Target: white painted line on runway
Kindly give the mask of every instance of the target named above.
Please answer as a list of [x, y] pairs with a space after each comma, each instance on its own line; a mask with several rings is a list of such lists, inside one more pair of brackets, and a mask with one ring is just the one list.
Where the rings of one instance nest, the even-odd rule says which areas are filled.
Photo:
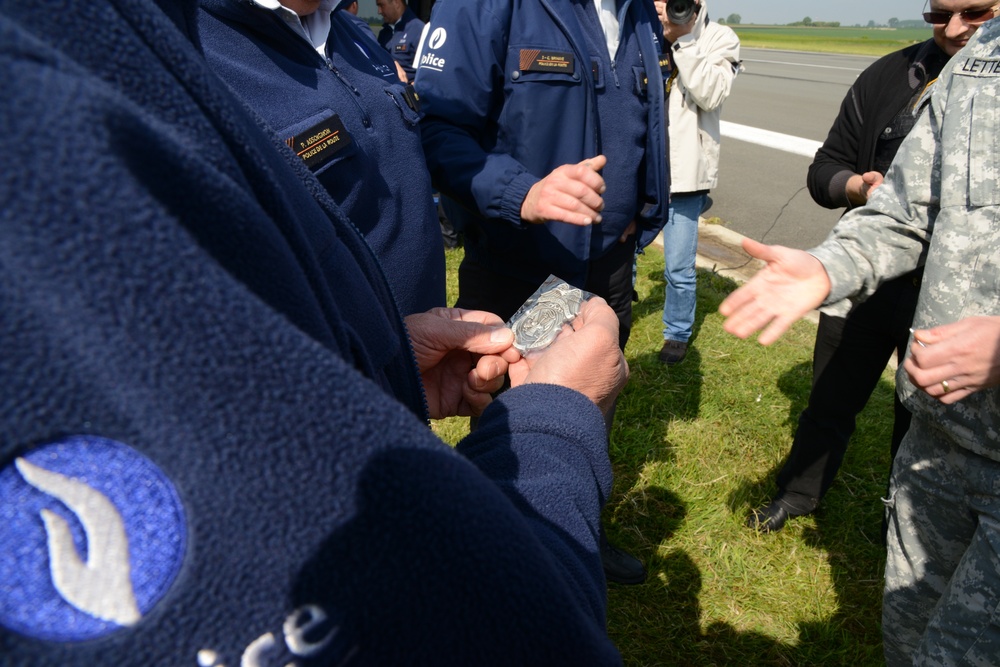
[[799, 67], [807, 67], [829, 69], [860, 72], [865, 68], [835, 66], [797, 62], [751, 59], [743, 59], [744, 63], [752, 62], [761, 63], [785, 65]]
[[762, 129], [721, 121], [720, 128], [722, 136], [755, 144], [810, 158], [814, 157], [822, 142], [802, 138]]

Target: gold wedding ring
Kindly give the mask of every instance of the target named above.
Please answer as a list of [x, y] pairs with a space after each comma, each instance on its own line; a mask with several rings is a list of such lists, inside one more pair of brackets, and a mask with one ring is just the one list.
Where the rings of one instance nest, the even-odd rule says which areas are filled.
[[946, 394], [950, 392], [950, 388], [949, 384], [947, 380], [943, 380], [941, 383], [941, 387], [942, 387], [944, 393]]

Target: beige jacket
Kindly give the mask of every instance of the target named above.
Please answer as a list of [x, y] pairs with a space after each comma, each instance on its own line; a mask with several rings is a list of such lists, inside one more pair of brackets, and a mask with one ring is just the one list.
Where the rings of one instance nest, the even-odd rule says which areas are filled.
[[723, 103], [729, 95], [738, 73], [742, 71], [739, 40], [733, 29], [708, 20], [707, 3], [703, 0], [692, 32], [679, 38], [670, 46], [677, 74], [671, 83], [668, 103], [671, 177], [671, 193], [682, 193], [713, 189], [717, 185], [720, 147], [720, 117]]

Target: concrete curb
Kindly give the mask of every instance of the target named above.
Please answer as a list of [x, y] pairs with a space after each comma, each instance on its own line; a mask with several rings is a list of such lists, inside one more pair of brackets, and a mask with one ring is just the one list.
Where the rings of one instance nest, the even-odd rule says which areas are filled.
[[[744, 237], [740, 234], [718, 224], [707, 224], [702, 218], [699, 222], [698, 249], [696, 259], [696, 267], [712, 271], [741, 283], [745, 282], [764, 266], [763, 262], [752, 258], [743, 251], [741, 244]], [[663, 236], [661, 232], [654, 241], [654, 245], [663, 248]]]

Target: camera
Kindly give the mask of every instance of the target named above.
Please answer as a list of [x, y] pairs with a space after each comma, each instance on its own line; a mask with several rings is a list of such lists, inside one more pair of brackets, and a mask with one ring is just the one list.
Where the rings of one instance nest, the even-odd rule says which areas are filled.
[[694, 0], [667, 0], [667, 15], [671, 23], [678, 25], [684, 25], [691, 21], [698, 10], [698, 6]]

